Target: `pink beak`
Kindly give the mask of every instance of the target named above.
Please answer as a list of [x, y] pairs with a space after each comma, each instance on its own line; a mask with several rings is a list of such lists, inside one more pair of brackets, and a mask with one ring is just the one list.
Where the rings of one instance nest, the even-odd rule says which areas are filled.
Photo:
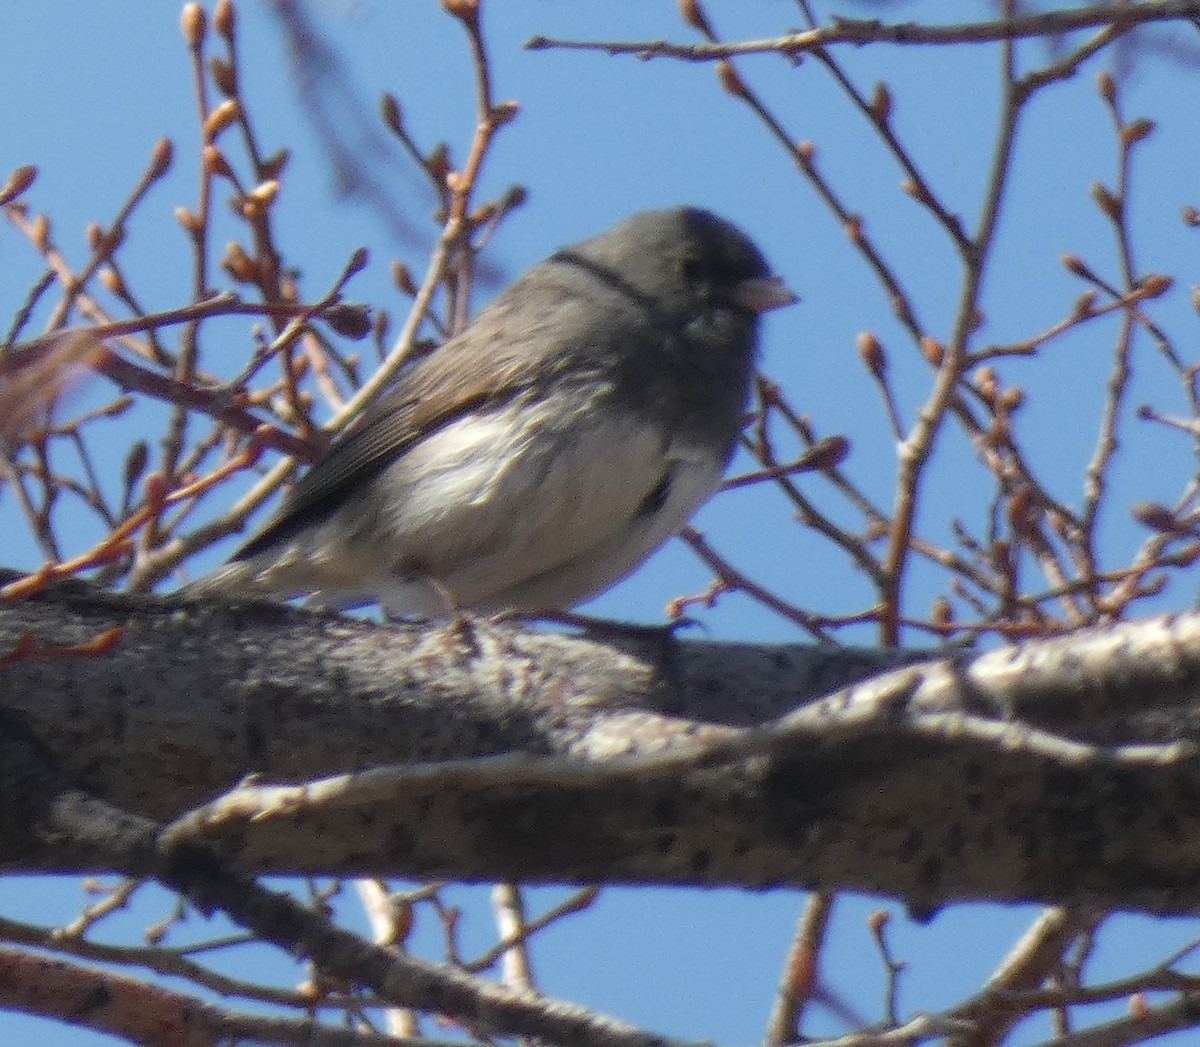
[[735, 287], [732, 294], [733, 302], [756, 314], [789, 305], [799, 300], [799, 296], [786, 287], [781, 278], [774, 276], [744, 280]]

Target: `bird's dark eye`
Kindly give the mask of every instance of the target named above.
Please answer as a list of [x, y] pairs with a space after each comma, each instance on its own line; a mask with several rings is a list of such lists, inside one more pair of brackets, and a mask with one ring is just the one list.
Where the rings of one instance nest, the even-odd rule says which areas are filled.
[[707, 281], [710, 275], [708, 266], [700, 259], [691, 255], [685, 255], [679, 261], [679, 271], [684, 280], [690, 284], [698, 284]]

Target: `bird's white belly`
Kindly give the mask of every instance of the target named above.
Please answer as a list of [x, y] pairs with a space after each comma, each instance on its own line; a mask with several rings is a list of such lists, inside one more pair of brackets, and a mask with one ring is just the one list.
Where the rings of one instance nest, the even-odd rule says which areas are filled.
[[[568, 425], [551, 410], [526, 403], [459, 420], [429, 436], [389, 468], [387, 501], [381, 516], [388, 522], [376, 553], [394, 560], [396, 584], [374, 594], [392, 613], [442, 614], [452, 606], [487, 612], [501, 609], [552, 610], [571, 606], [613, 584], [677, 529], [718, 484], [722, 463], [691, 447], [669, 445], [663, 436], [634, 416], [611, 410], [583, 410]], [[662, 504], [653, 513], [639, 510], [665, 476], [669, 481]]]

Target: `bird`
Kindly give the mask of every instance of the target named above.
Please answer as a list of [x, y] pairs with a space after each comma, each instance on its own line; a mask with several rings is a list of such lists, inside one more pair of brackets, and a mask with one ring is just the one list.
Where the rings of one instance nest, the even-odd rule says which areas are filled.
[[567, 611], [620, 581], [682, 526], [719, 484], [740, 432], [755, 368], [760, 314], [797, 300], [749, 237], [732, 223], [700, 207], [680, 206], [636, 213], [602, 233], [565, 247], [528, 269], [486, 305], [461, 333], [405, 366], [398, 377], [294, 484], [278, 512], [221, 567], [185, 587], [192, 596], [228, 591], [306, 601], [335, 610], [378, 603], [389, 617], [435, 618], [464, 613], [541, 615]]

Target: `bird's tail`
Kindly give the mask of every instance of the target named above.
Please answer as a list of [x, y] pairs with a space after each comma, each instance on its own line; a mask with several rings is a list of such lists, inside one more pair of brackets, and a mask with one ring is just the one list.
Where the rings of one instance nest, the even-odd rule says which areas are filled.
[[210, 572], [184, 585], [178, 590], [178, 594], [187, 598], [211, 596], [217, 594], [238, 594], [268, 596], [280, 596], [276, 586], [267, 584], [261, 572], [253, 566], [251, 562], [234, 560], [226, 563]]
[[378, 602], [379, 596], [354, 589], [335, 586], [328, 590], [321, 589], [310, 571], [303, 570], [291, 563], [274, 561], [266, 565], [254, 557], [243, 560], [232, 560], [199, 578], [184, 585], [176, 592], [184, 598], [201, 598], [219, 595], [239, 595], [285, 601], [300, 597], [305, 597], [304, 605], [329, 610], [344, 610]]

